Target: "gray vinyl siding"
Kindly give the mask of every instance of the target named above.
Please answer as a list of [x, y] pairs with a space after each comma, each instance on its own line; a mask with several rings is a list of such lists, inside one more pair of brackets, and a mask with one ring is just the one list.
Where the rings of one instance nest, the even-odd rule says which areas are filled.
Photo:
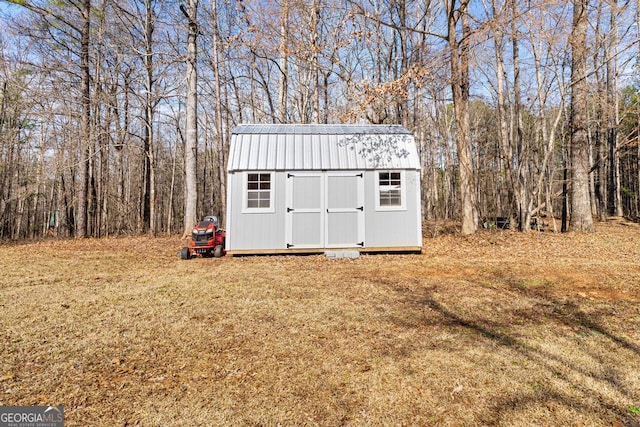
[[420, 191], [420, 171], [405, 171], [406, 199], [406, 210], [398, 210], [380, 211], [375, 209], [375, 205], [377, 196], [375, 182], [377, 178], [377, 171], [368, 171], [365, 175], [365, 200], [366, 204], [365, 213], [365, 239], [366, 247], [392, 247], [397, 246], [401, 247], [422, 246]]
[[230, 204], [228, 204], [227, 249], [238, 250], [252, 249], [261, 250], [286, 248], [285, 235], [284, 203], [285, 191], [284, 186], [286, 177], [281, 173], [273, 173], [274, 181], [272, 188], [272, 197], [271, 201], [274, 205], [274, 212], [248, 213], [243, 211], [246, 196], [245, 177], [244, 173], [229, 174], [228, 185], [228, 191], [230, 195]]

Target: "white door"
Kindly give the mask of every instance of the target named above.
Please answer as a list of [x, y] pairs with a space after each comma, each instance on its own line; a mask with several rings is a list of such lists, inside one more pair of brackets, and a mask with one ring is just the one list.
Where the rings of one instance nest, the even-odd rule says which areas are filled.
[[325, 212], [326, 216], [325, 225], [325, 247], [329, 248], [364, 247], [364, 176], [362, 172], [326, 172]]
[[320, 248], [324, 247], [324, 226], [325, 220], [324, 205], [324, 185], [322, 173], [309, 173], [299, 172], [287, 174], [287, 182], [286, 201], [287, 205], [286, 218], [286, 240], [288, 249]]

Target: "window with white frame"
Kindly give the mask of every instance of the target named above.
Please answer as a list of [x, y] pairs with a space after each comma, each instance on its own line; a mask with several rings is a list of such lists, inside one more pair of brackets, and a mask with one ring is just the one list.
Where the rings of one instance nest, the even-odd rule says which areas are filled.
[[384, 171], [382, 172], [378, 172], [378, 207], [381, 209], [401, 209], [404, 207], [403, 200], [403, 174], [399, 171]]
[[271, 173], [247, 173], [247, 194], [246, 205], [247, 209], [271, 209], [271, 180], [272, 176]]

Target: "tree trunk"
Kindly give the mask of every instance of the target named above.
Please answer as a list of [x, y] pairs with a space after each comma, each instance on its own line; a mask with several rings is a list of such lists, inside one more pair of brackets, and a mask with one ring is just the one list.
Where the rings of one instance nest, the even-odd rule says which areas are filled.
[[183, 238], [186, 238], [191, 232], [193, 226], [197, 220], [197, 203], [198, 199], [197, 188], [197, 140], [198, 136], [197, 119], [197, 43], [198, 27], [196, 19], [197, 13], [198, 0], [188, 0], [186, 14], [189, 21], [188, 29], [187, 48], [187, 73], [186, 77], [187, 87], [185, 154], [185, 204], [184, 227]]
[[321, 49], [319, 37], [319, 32], [320, 10], [318, 4], [318, 0], [312, 0], [311, 12], [312, 14], [311, 21], [312, 27], [311, 29], [312, 33], [311, 37], [312, 41], [312, 55], [311, 59], [313, 91], [312, 94], [313, 116], [313, 123], [320, 123], [320, 99], [319, 76], [320, 68], [319, 57], [319, 53]]
[[519, 37], [517, 25], [517, 5], [516, 0], [511, 0], [511, 27], [512, 47], [513, 69], [514, 76], [513, 87], [513, 91], [514, 100], [513, 107], [515, 126], [515, 142], [517, 157], [517, 173], [518, 185], [516, 193], [518, 221], [518, 230], [524, 232], [528, 232], [530, 228], [528, 168], [529, 167], [528, 148], [525, 142], [522, 118], [520, 78], [519, 45]]
[[24, 209], [25, 198], [26, 196], [23, 189], [20, 189], [17, 198], [17, 205], [15, 213], [15, 218], [16, 218], [14, 227], [12, 231], [12, 240], [19, 240], [21, 236], [22, 225]]
[[281, 76], [280, 79], [278, 105], [278, 119], [280, 123], [287, 123], [287, 104], [288, 82], [288, 59], [289, 15], [289, 0], [283, 0], [280, 21], [280, 44], [279, 49], [280, 59], [279, 64]]
[[0, 95], [0, 137], [4, 139], [10, 147], [6, 156], [5, 155], [4, 144], [0, 145], [1, 150], [0, 153], [0, 160], [7, 166], [0, 168], [0, 239], [4, 238], [4, 231], [6, 228], [5, 215], [5, 211], [9, 197], [9, 183], [14, 171], [12, 170], [13, 166], [10, 157], [14, 144], [10, 143], [11, 139], [9, 135], [10, 129], [8, 122], [7, 106], [8, 102], [8, 81], [4, 80], [2, 84], [2, 91]]
[[608, 45], [606, 60], [606, 100], [608, 113], [607, 130], [608, 162], [607, 210], [609, 215], [622, 216], [623, 213], [620, 194], [619, 175], [618, 132], [618, 103], [617, 80], [617, 59], [618, 55], [617, 48], [618, 43], [617, 36], [617, 0], [611, 1], [610, 30], [610, 38]]
[[172, 230], [173, 216], [173, 200], [174, 196], [175, 180], [177, 164], [177, 150], [178, 144], [177, 140], [174, 144], [172, 163], [171, 174], [171, 178], [169, 192], [169, 196], [167, 210], [167, 222], [166, 229], [167, 235], [171, 235]]
[[[408, 71], [409, 65], [409, 55], [407, 21], [407, 7], [406, 0], [395, 0], [400, 26], [398, 30], [398, 35], [400, 46], [400, 69], [396, 78], [402, 79]], [[409, 124], [409, 87], [410, 83], [409, 79], [404, 79], [403, 87], [399, 95], [396, 107], [397, 115], [397, 121], [407, 128]]]
[[590, 232], [594, 231], [589, 188], [589, 142], [587, 137], [588, 115], [587, 59], [587, 25], [589, 0], [573, 0], [573, 22], [571, 38], [572, 58], [571, 81], [572, 86], [571, 105], [571, 161], [572, 172], [570, 230], [582, 232]]
[[610, 112], [608, 106], [605, 83], [603, 78], [602, 65], [606, 63], [607, 51], [606, 42], [603, 42], [604, 36], [601, 31], [602, 11], [604, 3], [600, 1], [597, 6], [597, 10], [596, 25], [594, 30], [595, 46], [593, 54], [593, 60], [594, 74], [596, 81], [597, 95], [596, 102], [593, 103], [593, 112], [596, 131], [592, 132], [595, 158], [595, 162], [591, 179], [593, 187], [593, 191], [594, 197], [592, 201], [592, 210], [600, 221], [604, 220], [606, 215], [606, 152], [606, 148], [604, 142], [606, 138], [606, 129]]
[[[640, 218], [640, 153], [640, 135], [638, 135], [638, 140], [636, 153], [635, 172], [635, 176], [631, 173], [630, 179], [636, 181], [635, 202], [635, 214], [637, 218]], [[640, 0], [636, 0], [636, 28], [638, 29], [637, 34], [637, 43], [640, 47]], [[640, 123], [640, 102], [636, 102], [636, 115], [637, 123]], [[619, 210], [623, 212], [622, 200], [620, 197]], [[617, 179], [619, 184], [621, 183], [621, 178], [619, 173]], [[618, 185], [618, 189], [620, 190], [620, 185]]]
[[[447, 36], [450, 50], [451, 84], [453, 99], [456, 129], [456, 142], [459, 167], [459, 174], [460, 180], [459, 184], [462, 216], [462, 234], [467, 235], [476, 233], [478, 224], [474, 176], [472, 157], [468, 105], [469, 101], [469, 44], [468, 35], [469, 31], [467, 11], [468, 5], [468, 0], [461, 0], [459, 6], [455, 8], [455, 1], [448, 4], [448, 32]], [[462, 17], [462, 25], [463, 29], [462, 42], [458, 42], [457, 25], [458, 17]]]
[[83, 21], [82, 26], [80, 55], [81, 79], [81, 104], [82, 108], [80, 142], [80, 155], [79, 162], [80, 174], [78, 184], [77, 204], [76, 237], [81, 238], [86, 237], [87, 229], [88, 182], [89, 180], [89, 155], [91, 116], [90, 82], [90, 63], [89, 52], [90, 38], [91, 0], [84, 0], [82, 10]]
[[565, 146], [562, 150], [563, 175], [562, 186], [562, 201], [561, 224], [561, 232], [568, 232], [568, 215], [569, 193], [568, 183], [569, 181], [569, 157], [568, 152], [570, 151], [570, 147]]
[[145, 190], [143, 217], [144, 222], [143, 227], [147, 229], [152, 236], [155, 236], [157, 232], [156, 222], [155, 161], [154, 138], [154, 131], [153, 126], [155, 111], [153, 91], [154, 89], [154, 64], [153, 41], [155, 26], [155, 19], [151, 0], [145, 0], [144, 40], [145, 48], [144, 56], [145, 82], [144, 138], [145, 164]]
[[216, 121], [215, 125], [217, 136], [217, 157], [219, 186], [218, 202], [219, 209], [220, 223], [222, 227], [226, 221], [226, 182], [225, 135], [223, 134], [222, 101], [221, 87], [222, 85], [220, 74], [219, 58], [218, 49], [218, 25], [217, 0], [212, 0], [213, 48], [213, 60], [214, 76], [216, 81], [215, 85], [216, 99], [215, 107]]

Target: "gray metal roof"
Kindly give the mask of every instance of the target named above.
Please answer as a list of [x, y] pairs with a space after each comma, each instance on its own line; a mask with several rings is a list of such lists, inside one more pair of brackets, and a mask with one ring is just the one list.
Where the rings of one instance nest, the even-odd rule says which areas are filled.
[[373, 169], [420, 169], [420, 163], [413, 136], [407, 129], [398, 125], [239, 125], [232, 133], [228, 165], [228, 171], [261, 170], [350, 170]]
[[240, 124], [231, 132], [234, 134], [291, 134], [310, 135], [314, 134], [329, 135], [377, 134], [412, 134], [407, 129], [399, 125], [363, 125], [341, 124], [268, 124], [264, 125], [256, 124]]

